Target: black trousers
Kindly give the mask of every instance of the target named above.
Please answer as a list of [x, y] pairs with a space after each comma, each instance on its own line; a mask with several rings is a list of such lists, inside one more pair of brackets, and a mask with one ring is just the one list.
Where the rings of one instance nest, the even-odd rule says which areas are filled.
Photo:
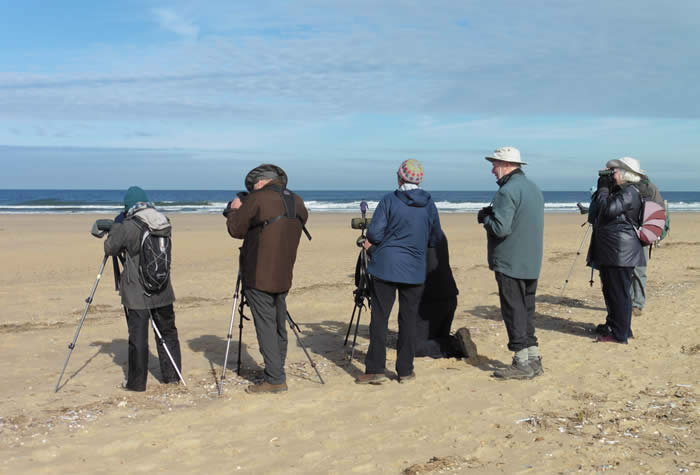
[[538, 283], [538, 279], [519, 279], [513, 278], [496, 271], [495, 277], [498, 284], [501, 309], [502, 316], [505, 324], [509, 340], [508, 347], [509, 351], [517, 352], [523, 349], [538, 345], [537, 339], [535, 335], [534, 319], [535, 311], [535, 296]]
[[287, 313], [286, 300], [287, 292], [281, 293], [270, 293], [255, 289], [245, 288], [244, 293], [253, 316], [259, 348], [264, 360], [264, 380], [270, 384], [281, 384], [286, 382], [286, 374], [284, 368], [287, 352], [288, 341], [287, 334]]
[[384, 372], [386, 364], [386, 343], [389, 317], [398, 291], [399, 299], [399, 311], [398, 315], [399, 333], [397, 347], [396, 371], [400, 378], [410, 375], [413, 371], [413, 362], [415, 351], [416, 321], [420, 299], [423, 291], [423, 284], [416, 285], [390, 282], [374, 278], [371, 288], [372, 303], [370, 327], [370, 342], [365, 361], [366, 374], [379, 374]]
[[434, 358], [450, 357], [455, 355], [455, 351], [451, 341], [450, 333], [455, 311], [457, 306], [457, 296], [451, 296], [439, 300], [427, 301], [421, 300], [416, 325], [416, 338], [415, 357], [421, 357], [426, 356]]
[[[144, 391], [146, 387], [149, 351], [148, 347], [149, 319], [151, 315], [160, 332], [179, 370], [181, 371], [181, 355], [177, 329], [175, 325], [175, 316], [172, 304], [162, 307], [149, 309], [127, 309], [127, 322], [129, 335], [128, 346], [128, 365], [127, 388], [136, 391]], [[179, 378], [161, 342], [157, 340], [157, 350], [163, 383], [177, 382]]]
[[600, 266], [599, 271], [601, 280], [603, 295], [605, 300], [607, 311], [606, 323], [611, 329], [614, 337], [621, 342], [627, 342], [631, 325], [632, 311], [632, 298], [630, 292], [630, 287], [634, 272], [634, 267], [620, 267]]

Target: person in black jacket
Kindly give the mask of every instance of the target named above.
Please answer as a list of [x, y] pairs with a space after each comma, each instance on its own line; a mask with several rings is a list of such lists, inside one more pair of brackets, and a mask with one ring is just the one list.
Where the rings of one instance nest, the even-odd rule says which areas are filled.
[[626, 343], [630, 334], [632, 307], [630, 288], [635, 266], [644, 265], [643, 247], [635, 231], [640, 224], [639, 219], [642, 203], [640, 193], [633, 184], [639, 182], [644, 174], [637, 160], [629, 157], [624, 157], [620, 159], [608, 161], [605, 168], [612, 170], [612, 174], [604, 174], [599, 177], [597, 189], [593, 196], [589, 212], [589, 221], [593, 226], [593, 233], [587, 259], [588, 265], [599, 270], [607, 312], [606, 323], [601, 328], [597, 341]]
[[457, 307], [457, 296], [459, 292], [450, 267], [447, 237], [443, 234], [435, 247], [429, 247], [426, 252], [427, 270], [424, 289], [418, 309], [418, 317], [416, 323], [415, 357], [448, 358], [475, 357], [477, 352], [468, 329], [464, 328], [459, 329], [454, 336], [450, 334], [455, 311]]

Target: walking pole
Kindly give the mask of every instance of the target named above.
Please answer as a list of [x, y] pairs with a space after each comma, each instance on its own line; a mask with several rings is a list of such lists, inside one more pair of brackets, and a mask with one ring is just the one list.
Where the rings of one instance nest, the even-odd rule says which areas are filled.
[[586, 231], [578, 249], [575, 257], [573, 261], [563, 287], [560, 294], [560, 298], [563, 297], [564, 292], [568, 283], [577, 259], [580, 254], [581, 254], [581, 250], [592, 227], [592, 226], [589, 222]]
[[[227, 336], [227, 343], [224, 362], [219, 387], [219, 396], [221, 396], [223, 391], [223, 386], [227, 367], [227, 363], [230, 345], [232, 337], [232, 332], [237, 304], [241, 279], [241, 275], [239, 270], [235, 287], [231, 317], [229, 328]], [[240, 347], [240, 336], [239, 338], [239, 349]]]
[[186, 385], [185, 381], [183, 378], [180, 371], [177, 366], [170, 352], [167, 347], [163, 338], [154, 321], [149, 307], [148, 312], [149, 310], [150, 320], [153, 328], [157, 336], [158, 340], [163, 346], [180, 380], [185, 387]]
[[300, 332], [302, 330], [298, 326], [294, 321], [287, 310], [287, 316], [290, 326], [296, 337], [298, 342], [302, 348], [311, 365], [314, 369], [322, 384], [326, 384], [325, 383], [316, 365], [310, 356], [297, 331], [297, 328]]
[[103, 272], [105, 267], [108, 256], [105, 254], [89, 296], [85, 301], [86, 305], [72, 342], [68, 346], [69, 350], [62, 370], [55, 388], [56, 393], [59, 389], [61, 380], [64, 373], [78, 337], [88, 311], [89, 307], [93, 300], [94, 295]]

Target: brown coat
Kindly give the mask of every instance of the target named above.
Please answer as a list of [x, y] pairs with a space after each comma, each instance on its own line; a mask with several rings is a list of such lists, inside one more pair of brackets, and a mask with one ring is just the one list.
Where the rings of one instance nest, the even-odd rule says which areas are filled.
[[280, 195], [281, 183], [274, 180], [264, 187], [249, 194], [244, 200], [240, 208], [230, 211], [227, 218], [228, 233], [234, 238], [244, 239], [240, 257], [240, 268], [243, 286], [271, 293], [287, 292], [292, 287], [293, 269], [302, 230], [302, 222], [307, 223], [308, 212], [301, 197], [293, 193], [296, 206], [296, 215], [302, 219], [284, 217], [263, 227], [255, 225], [269, 219], [285, 215], [284, 203]]

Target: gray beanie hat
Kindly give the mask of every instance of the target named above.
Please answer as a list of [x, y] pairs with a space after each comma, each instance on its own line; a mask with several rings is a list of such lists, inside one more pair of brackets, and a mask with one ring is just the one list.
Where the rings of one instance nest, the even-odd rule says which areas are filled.
[[253, 191], [255, 185], [258, 181], [267, 179], [280, 180], [285, 188], [287, 185], [288, 179], [284, 170], [277, 166], [272, 164], [262, 164], [249, 172], [245, 178], [245, 186], [248, 191]]

